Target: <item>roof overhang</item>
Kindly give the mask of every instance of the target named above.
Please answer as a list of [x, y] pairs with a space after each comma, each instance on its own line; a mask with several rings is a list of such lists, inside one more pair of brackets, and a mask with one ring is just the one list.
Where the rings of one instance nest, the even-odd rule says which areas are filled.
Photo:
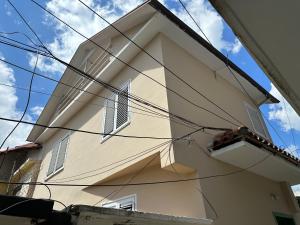
[[239, 141], [212, 152], [211, 155], [214, 158], [235, 166], [265, 177], [275, 181], [282, 182], [286, 181], [292, 185], [299, 184], [300, 182], [300, 168], [279, 156], [272, 153], [262, 148], [260, 148], [246, 141]]
[[[120, 29], [129, 28], [137, 25], [136, 22], [140, 18], [143, 22], [147, 21], [131, 39], [142, 47], [146, 45], [150, 40], [160, 33], [163, 34], [176, 43], [205, 64], [218, 75], [222, 76], [226, 80], [243, 91], [225, 65], [229, 66], [236, 75], [237, 79], [241, 82], [249, 94], [253, 98], [257, 105], [264, 103], [273, 103], [279, 101], [271, 95], [249, 76], [217, 50], [206, 42], [206, 41], [157, 1], [152, 0], [145, 3], [120, 19], [113, 24]], [[62, 126], [84, 105], [74, 101], [59, 114], [54, 121], [49, 124], [49, 119], [56, 109], [57, 99], [51, 98], [38, 120], [38, 123], [45, 124], [52, 126]], [[95, 78], [107, 82], [109, 82], [125, 65], [114, 57], [110, 62]], [[26, 140], [42, 143], [56, 131], [52, 129], [39, 128], [35, 126]], [[128, 41], [126, 45], [116, 55], [125, 62], [129, 62], [141, 51], [133, 43]], [[91, 38], [97, 42], [101, 39], [116, 35], [116, 30], [114, 32], [110, 26]], [[78, 59], [85, 48], [91, 48], [91, 42], [83, 42], [71, 60], [71, 64], [76, 66]], [[99, 84], [92, 82], [84, 89], [94, 93], [99, 93], [102, 88]], [[93, 96], [83, 92], [76, 97], [76, 99], [85, 102], [89, 101]], [[61, 80], [67, 80], [74, 75], [71, 71], [67, 69]], [[63, 85], [59, 84], [53, 94], [61, 93], [66, 87]], [[148, 17], [146, 21], [145, 16]]]
[[299, 42], [300, 38], [300, 31], [296, 28], [299, 26], [300, 14], [300, 1], [275, 1], [271, 0], [257, 1], [221, 0], [209, 0], [212, 4], [223, 17], [250, 52], [258, 63], [281, 93], [293, 107], [299, 115], [300, 113], [300, 87], [299, 89], [300, 78], [299, 74], [300, 68], [299, 58], [300, 46]]

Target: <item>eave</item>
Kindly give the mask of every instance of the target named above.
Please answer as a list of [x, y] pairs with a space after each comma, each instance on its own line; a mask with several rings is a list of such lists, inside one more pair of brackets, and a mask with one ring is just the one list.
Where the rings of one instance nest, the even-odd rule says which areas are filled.
[[300, 8], [300, 1], [274, 1], [270, 0], [258, 1], [220, 0], [209, 0], [212, 4], [229, 25], [260, 66], [276, 87], [292, 106], [300, 116], [300, 88], [299, 90], [300, 77], [298, 74], [300, 70], [299, 57], [300, 47], [299, 43], [300, 35], [299, 29], [297, 29], [300, 18], [299, 12]]

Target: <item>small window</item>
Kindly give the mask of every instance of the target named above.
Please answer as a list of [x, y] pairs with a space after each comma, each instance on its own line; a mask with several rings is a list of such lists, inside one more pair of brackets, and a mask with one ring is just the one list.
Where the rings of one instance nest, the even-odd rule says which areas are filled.
[[261, 117], [260, 111], [252, 107], [248, 104], [246, 104], [247, 111], [253, 127], [254, 131], [258, 134], [266, 138], [268, 137], [264, 123]]
[[112, 202], [106, 203], [102, 205], [103, 207], [110, 208], [123, 209], [129, 211], [135, 211], [136, 209], [136, 196], [134, 195], [130, 196], [128, 196], [114, 201]]
[[47, 176], [49, 176], [53, 174], [63, 167], [63, 166], [65, 159], [66, 151], [69, 140], [69, 135], [68, 135], [62, 139], [61, 140], [53, 149], [48, 171], [47, 174]]
[[128, 101], [129, 87], [129, 81], [121, 90], [119, 93], [114, 93], [107, 99], [106, 104], [106, 109], [104, 127], [104, 137], [120, 128], [129, 121], [129, 105]]

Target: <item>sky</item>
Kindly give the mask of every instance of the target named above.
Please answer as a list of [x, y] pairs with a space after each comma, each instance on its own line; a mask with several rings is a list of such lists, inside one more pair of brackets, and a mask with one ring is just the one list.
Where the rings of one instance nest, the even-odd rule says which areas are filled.
[[[255, 62], [222, 18], [206, 0], [182, 0], [214, 47], [230, 58], [235, 63], [274, 96], [280, 100], [280, 104], [262, 105], [261, 110], [273, 140], [275, 144], [288, 150], [297, 155], [300, 143], [300, 118], [282, 96]], [[20, 1], [11, 0], [37, 33], [41, 40], [58, 58], [69, 62], [77, 47], [84, 39], [39, 8], [29, 0]], [[25, 107], [28, 91], [19, 88], [28, 88], [31, 74], [17, 69], [0, 61], [0, 116], [16, 119], [20, 118]], [[76, 0], [51, 0], [38, 2], [66, 22], [87, 36], [92, 36], [108, 25]], [[84, 2], [108, 20], [112, 22], [142, 3], [142, 0], [85, 0]], [[32, 122], [36, 121], [55, 87], [56, 83], [34, 76], [33, 90], [49, 94], [42, 94], [32, 93], [28, 110], [24, 119]], [[0, 0], [0, 32], [22, 32], [27, 34], [33, 41], [38, 42], [6, 0]], [[17, 64], [32, 70], [37, 59], [35, 55], [0, 44], [0, 58]], [[39, 57], [37, 65], [37, 71], [58, 80], [62, 74], [65, 67], [54, 61]], [[198, 29], [177, 0], [160, 0], [165, 6], [202, 36]], [[12, 147], [24, 143], [32, 127], [28, 125], [20, 125], [3, 147]], [[15, 124], [0, 121], [0, 141], [2, 141]], [[6, 35], [6, 36], [30, 44], [28, 40], [21, 34]], [[294, 190], [300, 195], [300, 187]]]

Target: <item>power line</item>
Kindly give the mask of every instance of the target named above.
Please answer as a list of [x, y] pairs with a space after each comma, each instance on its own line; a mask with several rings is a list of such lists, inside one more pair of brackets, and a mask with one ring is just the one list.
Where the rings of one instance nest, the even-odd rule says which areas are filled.
[[[18, 122], [17, 123], [9, 133], [4, 139], [1, 143], [0, 145], [0, 149], [2, 149], [2, 148], [6, 142], [13, 133], [17, 128], [18, 127], [25, 116], [28, 109], [31, 97], [31, 91], [34, 78], [36, 68], [38, 61], [38, 54], [37, 56], [33, 72], [32, 73], [30, 81], [28, 94], [26, 104], [23, 112]], [[2, 160], [0, 166], [0, 171], [4, 163], [6, 154], [7, 154], [7, 150], [6, 152], [2, 158]], [[8, 151], [8, 148], [7, 149]]]
[[[227, 63], [225, 63], [225, 65], [229, 71], [233, 76], [234, 78], [243, 90], [244, 94], [246, 94], [253, 104], [256, 105], [255, 101], [253, 99], [247, 91], [243, 85], [238, 79], [235, 74], [231, 69]], [[178, 0], [183, 7], [186, 12], [196, 25], [204, 36], [207, 38], [208, 42], [212, 45], [212, 44], [207, 37], [204, 32], [198, 24], [191, 14], [185, 6], [181, 0]], [[279, 138], [283, 144], [287, 146], [285, 142], [282, 137], [281, 137], [277, 131], [273, 126], [268, 120], [263, 113], [261, 113], [262, 115], [270, 126], [274, 131], [275, 133]], [[227, 61], [229, 60], [228, 55], [226, 57]]]
[[[176, 95], [181, 98], [200, 109], [201, 109], [235, 126], [239, 126], [240, 125], [236, 124], [229, 120], [193, 102], [180, 94], [174, 90], [169, 88], [153, 78], [141, 71], [132, 66], [123, 60], [116, 56], [106, 49], [94, 41], [78, 31], [67, 23], [58, 17], [41, 5], [35, 1], [33, 0], [29, 0], [31, 1], [39, 7], [46, 12], [51, 15], [65, 25], [75, 32], [103, 50], [116, 59], [128, 67], [151, 80], [161, 86], [165, 88]], [[236, 121], [243, 125], [240, 121], [235, 118], [229, 113], [215, 103], [202, 93], [196, 89], [194, 88], [183, 79], [155, 58], [144, 49], [131, 40], [131, 39], [124, 34], [129, 40], [137, 46], [154, 60], [179, 79], [179, 80], [187, 85], [196, 92], [208, 101], [224, 112]]]
[[86, 130], [76, 129], [59, 126], [49, 126], [41, 124], [28, 121], [25, 121], [13, 119], [2, 117], [0, 117], [0, 120], [6, 121], [19, 123], [36, 126], [45, 128], [50, 129], [58, 129], [71, 131], [89, 134], [100, 135], [109, 136], [113, 136], [126, 138], [145, 139], [151, 139], [166, 140], [164, 139], [170, 140], [175, 138], [164, 137], [140, 136], [126, 135], [107, 133], [99, 132], [95, 132]]
[[[186, 182], [198, 180], [203, 180], [215, 178], [224, 177], [233, 175], [244, 172], [258, 165], [268, 159], [271, 155], [269, 155], [253, 164], [248, 167], [243, 169], [235, 170], [231, 172], [212, 175], [193, 178], [180, 179], [174, 180], [160, 180], [156, 181], [142, 182], [126, 184], [79, 184], [73, 183], [69, 184], [63, 183], [45, 183], [49, 186], [54, 186], [75, 187], [110, 187], [131, 186], [135, 186], [154, 185], [172, 183]], [[24, 184], [39, 185], [43, 185], [43, 183], [29, 182], [12, 182], [0, 181], [0, 184]]]
[[209, 39], [206, 35], [205, 33], [200, 26], [193, 17], [187, 9], [184, 3], [180, 0], [178, 0], [181, 5], [189, 16], [193, 21], [194, 23], [206, 39], [208, 43], [212, 46], [213, 46]]
[[[118, 167], [126, 164], [131, 161], [143, 156], [153, 151], [159, 147], [164, 146], [164, 145], [169, 143], [171, 141], [167, 141], [155, 146], [145, 150], [137, 154], [135, 154], [124, 159], [116, 162], [114, 162], [96, 169], [88, 171], [78, 174], [72, 176], [66, 177], [59, 179], [53, 180], [55, 181], [59, 181], [63, 180], [65, 181], [63, 182], [68, 182], [80, 180], [96, 176], [102, 174]], [[120, 163], [118, 162], [122, 162], [122, 163], [115, 166], [104, 171], [94, 174], [79, 178], [77, 178], [69, 180], [65, 180], [66, 179], [76, 177], [82, 175], [100, 170], [114, 165], [115, 164]], [[188, 133], [180, 137], [172, 139], [175, 141], [181, 140], [186, 138], [200, 131], [204, 131], [204, 129], [199, 129]]]
[[[173, 117], [183, 121], [189, 124], [194, 125], [198, 127], [204, 127], [181, 116], [175, 114], [163, 108], [152, 103], [137, 96], [130, 94], [126, 94], [124, 93], [119, 89], [101, 80], [96, 79], [92, 77], [88, 74], [84, 72], [72, 65], [67, 63], [64, 61], [60, 59], [55, 57], [50, 57], [56, 60], [66, 66], [79, 75], [84, 77], [89, 80], [94, 81], [101, 85], [105, 88], [113, 92], [121, 95], [127, 98], [133, 99], [135, 101], [142, 104], [152, 108], [163, 112]], [[49, 55], [46, 55], [37, 51], [35, 51], [11, 44], [7, 44], [14, 47], [27, 51], [49, 57]], [[219, 130], [230, 130], [227, 128], [218, 128], [206, 126], [205, 125], [206, 129]]]
[[[134, 154], [123, 159], [118, 161], [115, 161], [106, 165], [100, 167], [92, 170], [87, 171], [77, 174], [70, 176], [65, 177], [57, 179], [53, 179], [50, 181], [55, 182], [68, 182], [80, 180], [88, 178], [99, 175], [124, 165], [148, 154], [152, 152], [158, 148], [170, 143], [170, 141], [166, 141], [164, 142], [142, 151], [136, 154]], [[69, 179], [71, 178], [78, 177], [82, 175], [88, 174], [94, 172], [99, 171], [100, 170], [101, 172], [90, 175], [87, 176], [74, 179]], [[110, 168], [102, 172], [101, 170], [106, 168]], [[110, 167], [113, 166], [115, 167]]]
[[[189, 128], [196, 129], [196, 128], [182, 122], [176, 121], [168, 116], [166, 115], [158, 114], [152, 113], [154, 112], [144, 110], [133, 106], [130, 106], [130, 108], [133, 108], [142, 111], [146, 112], [147, 113], [142, 113], [137, 111], [129, 110], [127, 111], [130, 113], [136, 114], [149, 117], [159, 118], [164, 119], [168, 119], [175, 123], [185, 126]], [[78, 102], [82, 104], [87, 104], [97, 106], [104, 108], [110, 108], [115, 109], [115, 107], [110, 107], [104, 104], [100, 104], [92, 103], [86, 101], [82, 101], [78, 99], [74, 98], [67, 98], [73, 101]], [[58, 99], [60, 99], [64, 96], [53, 95], [55, 94], [48, 93], [41, 91], [35, 90], [31, 90], [32, 93], [40, 94], [50, 96], [52, 96]], [[11, 85], [3, 83], [0, 82], [0, 86], [3, 86], [12, 88], [25, 91], [27, 91], [30, 89], [22, 87], [14, 85]], [[118, 104], [125, 104], [121, 102], [115, 100], [107, 99], [109, 101], [118, 102]], [[102, 97], [105, 99], [106, 99], [106, 97]]]
[[[156, 156], [152, 157], [143, 167], [131, 176], [125, 184], [127, 184], [131, 182], [145, 170], [152, 162], [158, 158], [159, 154], [156, 154]], [[118, 190], [114, 190], [110, 193], [104, 197], [99, 201], [97, 201], [94, 205], [94, 206], [101, 203], [102, 202], [109, 197], [112, 198], [116, 195], [120, 193], [125, 187], [126, 186], [121, 186]], [[168, 145], [167, 144], [161, 152], [160, 150], [160, 153], [164, 152], [167, 148]], [[167, 152], [163, 153], [162, 157], [168, 152], [166, 151]], [[169, 141], [169, 145], [171, 142], [172, 141]]]

